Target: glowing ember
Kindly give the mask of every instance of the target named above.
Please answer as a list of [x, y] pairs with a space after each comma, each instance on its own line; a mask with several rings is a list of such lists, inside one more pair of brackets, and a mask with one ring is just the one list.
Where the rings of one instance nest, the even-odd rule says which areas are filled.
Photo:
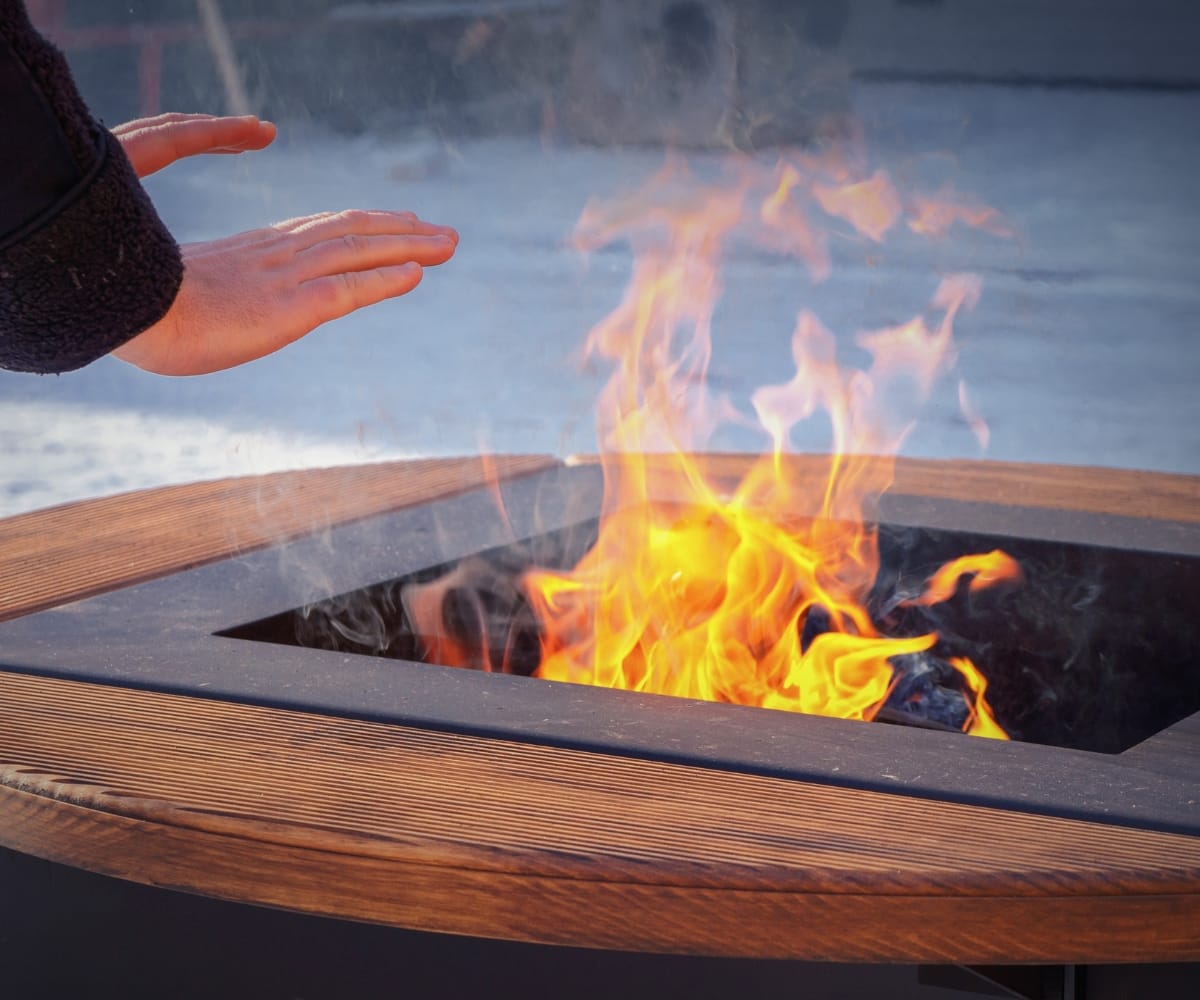
[[[936, 634], [897, 639], [880, 635], [864, 605], [878, 570], [877, 536], [868, 511], [891, 480], [894, 455], [912, 426], [916, 411], [954, 362], [953, 323], [978, 300], [980, 284], [972, 274], [949, 275], [939, 281], [926, 314], [894, 327], [860, 334], [856, 341], [872, 358], [864, 371], [839, 366], [834, 336], [809, 311], [799, 313], [791, 342], [796, 374], [787, 382], [754, 392], [752, 406], [772, 445], [736, 485], [709, 475], [704, 450], [715, 427], [729, 420], [748, 422], [725, 398], [711, 398], [704, 382], [711, 351], [710, 326], [719, 294], [721, 252], [734, 237], [801, 259], [815, 282], [829, 273], [828, 230], [879, 242], [903, 215], [905, 202], [883, 170], [866, 171], [841, 152], [821, 159], [805, 156], [767, 171], [743, 162], [729, 184], [702, 185], [674, 160], [636, 196], [587, 209], [576, 235], [584, 250], [625, 238], [635, 250], [633, 277], [623, 303], [590, 333], [585, 353], [615, 365], [600, 398], [598, 416], [606, 489], [598, 542], [572, 572], [527, 572], [523, 582], [542, 635], [541, 678], [870, 720], [886, 702], [898, 675], [892, 659], [932, 650]], [[1021, 575], [1014, 561], [997, 552], [955, 561], [935, 575], [921, 603], [945, 600], [965, 573], [974, 588]], [[833, 446], [826, 477], [802, 476], [786, 458], [792, 428], [821, 410], [832, 426]], [[955, 221], [999, 226], [995, 212], [961, 198], [944, 205], [928, 198], [910, 201], [910, 229], [938, 234]], [[985, 680], [969, 660], [952, 659], [969, 709], [965, 731], [1004, 738], [984, 699]], [[978, 434], [983, 421], [967, 413]]]

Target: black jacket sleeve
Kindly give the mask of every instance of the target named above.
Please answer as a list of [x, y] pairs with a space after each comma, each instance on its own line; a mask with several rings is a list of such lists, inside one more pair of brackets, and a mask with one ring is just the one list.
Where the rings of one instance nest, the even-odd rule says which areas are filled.
[[81, 367], [113, 350], [160, 319], [173, 302], [184, 273], [179, 248], [161, 222], [114, 135], [91, 117], [73, 82], [63, 55], [34, 31], [19, 0], [0, 0], [0, 367], [29, 372], [63, 372]]

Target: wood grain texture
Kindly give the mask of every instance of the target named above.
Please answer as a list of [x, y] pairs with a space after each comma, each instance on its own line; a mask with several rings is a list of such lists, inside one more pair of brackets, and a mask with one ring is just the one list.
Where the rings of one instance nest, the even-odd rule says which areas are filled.
[[[1200, 524], [1200, 477], [1117, 469], [981, 461], [902, 458], [896, 460], [891, 492], [907, 496], [985, 502], [1004, 505], [1083, 512]], [[783, 460], [788, 475], [823, 483], [830, 473], [828, 455], [787, 455]], [[704, 455], [701, 465], [714, 481], [739, 479], [747, 470], [748, 456], [739, 454]], [[651, 455], [646, 459], [651, 487], [670, 493], [665, 474], [670, 464]], [[571, 457], [568, 463], [595, 464], [598, 456], [584, 455]]]
[[[242, 553], [330, 526], [479, 487], [485, 480], [485, 463], [478, 458], [453, 458], [299, 471], [166, 487], [69, 504], [0, 520], [0, 621]], [[554, 459], [536, 456], [504, 456], [490, 460], [501, 479], [528, 473], [556, 464]]]
[[[884, 961], [1061, 962], [1200, 960], [1200, 839], [892, 795], [67, 681], [0, 673], [0, 845], [127, 879], [232, 899], [414, 928], [532, 941], [699, 954]], [[330, 525], [471, 488], [484, 481], [481, 462], [464, 459], [316, 471], [169, 488], [87, 502], [0, 521], [0, 617], [10, 617], [221, 558]], [[1196, 479], [1096, 470], [913, 461], [899, 464], [895, 489], [904, 493], [1200, 523]], [[496, 463], [503, 478], [546, 468], [553, 459], [513, 458]], [[711, 464], [729, 476], [744, 468], [744, 456], [716, 456]], [[820, 474], [823, 458], [794, 458], [797, 474]]]
[[1200, 958], [1200, 839], [683, 766], [48, 679], [0, 674], [0, 843], [29, 853], [129, 879], [228, 898], [417, 928], [541, 942], [690, 953], [831, 960], [1020, 961], [1180, 960]]
[[1200, 480], [1195, 477], [1119, 469], [959, 460], [953, 461], [906, 459], [898, 463], [892, 492], [912, 496], [984, 501], [997, 504], [1064, 510], [1200, 524]]

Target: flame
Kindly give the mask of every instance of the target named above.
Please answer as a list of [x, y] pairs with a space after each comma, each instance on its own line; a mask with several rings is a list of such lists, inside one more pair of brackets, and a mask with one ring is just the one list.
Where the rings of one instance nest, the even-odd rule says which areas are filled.
[[[826, 232], [800, 204], [807, 199], [872, 242], [880, 242], [901, 216], [904, 203], [885, 170], [867, 171], [851, 156], [837, 150], [825, 157], [802, 156], [769, 169], [739, 161], [726, 184], [701, 184], [677, 158], [630, 197], [588, 205], [575, 233], [575, 245], [584, 251], [625, 239], [635, 251], [631, 281], [622, 303], [589, 333], [584, 354], [611, 363], [613, 372], [598, 401], [598, 426], [606, 488], [597, 543], [571, 572], [533, 570], [522, 583], [541, 627], [541, 678], [869, 720], [881, 709], [896, 678], [890, 658], [934, 649], [936, 634], [894, 639], [879, 634], [865, 605], [879, 565], [877, 534], [868, 515], [891, 481], [895, 454], [914, 423], [916, 412], [954, 362], [953, 325], [979, 299], [980, 281], [972, 274], [949, 274], [938, 283], [927, 309], [903, 324], [859, 334], [856, 342], [872, 360], [864, 370], [841, 366], [835, 337], [809, 310], [798, 313], [791, 344], [795, 373], [786, 383], [759, 388], [750, 401], [770, 445], [736, 484], [710, 473], [704, 450], [717, 426], [751, 419], [706, 386], [714, 309], [722, 291], [721, 256], [732, 239], [746, 237], [774, 252], [799, 258], [818, 282], [831, 268]], [[787, 457], [793, 427], [820, 412], [825, 413], [832, 431], [832, 453], [825, 477], [799, 474]], [[931, 601], [969, 572], [973, 588], [1020, 572], [1010, 558], [996, 553], [954, 561], [936, 576], [923, 599]], [[1005, 739], [984, 697], [986, 681], [969, 659], [952, 659], [970, 709], [965, 731]], [[975, 219], [961, 199], [939, 216], [919, 199], [909, 225], [917, 232], [937, 232], [947, 219]]]
[[1004, 582], [1020, 583], [1023, 579], [1023, 573], [1018, 563], [999, 549], [989, 553], [962, 556], [942, 566], [928, 581], [924, 593], [918, 598], [903, 603], [913, 605], [923, 605], [928, 606], [946, 601], [956, 593], [961, 577], [970, 575], [969, 591], [974, 592]]
[[764, 228], [761, 240], [766, 246], [779, 252], [797, 256], [807, 264], [812, 279], [817, 282], [824, 281], [831, 272], [831, 262], [824, 234], [811, 225], [807, 216], [791, 197], [793, 191], [803, 183], [803, 176], [793, 165], [783, 163], [775, 190], [763, 202], [760, 209], [760, 218]]
[[878, 169], [871, 177], [863, 181], [835, 186], [817, 184], [812, 188], [813, 196], [827, 214], [845, 219], [861, 234], [879, 243], [899, 218], [902, 210], [900, 200], [886, 172]]
[[997, 211], [972, 197], [961, 194], [950, 187], [945, 187], [935, 196], [914, 196], [908, 223], [911, 230], [921, 235], [933, 237], [942, 237], [957, 223], [986, 231], [998, 236], [1014, 236], [1014, 231]]
[[969, 659], [958, 657], [951, 657], [948, 662], [964, 677], [967, 686], [974, 697], [972, 701], [972, 713], [964, 727], [967, 732], [988, 738], [1007, 739], [1007, 735], [997, 722], [985, 698], [987, 683], [984, 677]]

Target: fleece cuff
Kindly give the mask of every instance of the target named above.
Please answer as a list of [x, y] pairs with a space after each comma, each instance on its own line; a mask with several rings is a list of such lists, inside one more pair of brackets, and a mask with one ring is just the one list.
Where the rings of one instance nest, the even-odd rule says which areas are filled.
[[97, 162], [79, 184], [46, 212], [0, 242], [0, 367], [21, 371], [45, 373], [75, 370], [105, 355], [158, 321], [170, 309], [183, 277], [181, 251], [159, 218], [114, 135], [106, 129], [96, 128]]

